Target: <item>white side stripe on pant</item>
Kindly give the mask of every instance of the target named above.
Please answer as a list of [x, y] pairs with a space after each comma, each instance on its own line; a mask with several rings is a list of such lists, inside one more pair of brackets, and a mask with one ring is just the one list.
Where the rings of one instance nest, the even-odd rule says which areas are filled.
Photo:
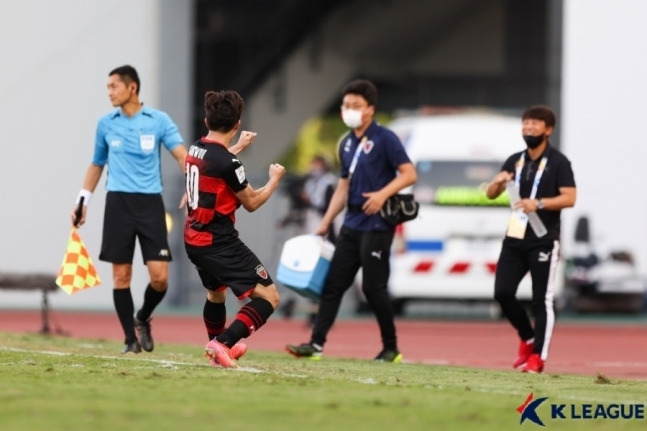
[[546, 309], [546, 325], [544, 337], [544, 342], [541, 354], [541, 359], [546, 361], [548, 357], [548, 353], [555, 323], [554, 302], [555, 283], [557, 274], [557, 269], [559, 258], [560, 243], [556, 239], [551, 255], [550, 270], [548, 278], [547, 287], [544, 304]]

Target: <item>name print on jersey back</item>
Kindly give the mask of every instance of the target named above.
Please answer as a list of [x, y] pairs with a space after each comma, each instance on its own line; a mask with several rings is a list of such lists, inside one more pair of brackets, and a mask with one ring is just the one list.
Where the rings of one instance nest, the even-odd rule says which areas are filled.
[[194, 145], [192, 145], [189, 150], [189, 155], [190, 155], [199, 159], [203, 159], [207, 151], [207, 148], [201, 148]]

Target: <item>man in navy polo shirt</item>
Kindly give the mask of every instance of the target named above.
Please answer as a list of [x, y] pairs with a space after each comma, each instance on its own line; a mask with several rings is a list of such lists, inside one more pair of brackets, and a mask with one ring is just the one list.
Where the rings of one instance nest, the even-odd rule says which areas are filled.
[[352, 131], [340, 141], [339, 154], [341, 166], [340, 178], [328, 208], [315, 234], [325, 235], [334, 219], [343, 209], [348, 208], [338, 237], [313, 328], [310, 342], [298, 345], [287, 345], [285, 350], [297, 357], [321, 358], [327, 334], [335, 321], [344, 292], [352, 285], [358, 270], [362, 268], [362, 289], [369, 305], [377, 318], [383, 346], [374, 360], [390, 362], [402, 362], [402, 355], [398, 350], [394, 316], [387, 289], [390, 270], [389, 260], [394, 228], [380, 218], [379, 212], [387, 199], [418, 180], [415, 168], [406, 153], [402, 144], [394, 133], [374, 121], [378, 93], [374, 84], [368, 80], [358, 79], [347, 84], [342, 91], [341, 115], [344, 122]]
[[[85, 223], [88, 205], [106, 164], [108, 169], [102, 245], [99, 259], [112, 263], [114, 287], [113, 300], [125, 337], [124, 353], [139, 353], [143, 349], [150, 352], [154, 348], [150, 322], [153, 311], [163, 298], [167, 289], [168, 263], [171, 259], [167, 238], [166, 215], [161, 193], [162, 189], [160, 152], [162, 145], [177, 161], [182, 173], [187, 152], [177, 126], [166, 113], [143, 105], [139, 100], [140, 82], [137, 72], [132, 66], [124, 65], [109, 72], [107, 87], [110, 100], [116, 109], [100, 118], [97, 125], [93, 159], [86, 173], [82, 188], [77, 199], [77, 206], [83, 200], [81, 217], [76, 221], [75, 208], [72, 213], [72, 224], [78, 227]], [[136, 238], [138, 238], [144, 260], [150, 276], [150, 282], [145, 290], [143, 305], [136, 315], [130, 288], [132, 273], [132, 263]]]

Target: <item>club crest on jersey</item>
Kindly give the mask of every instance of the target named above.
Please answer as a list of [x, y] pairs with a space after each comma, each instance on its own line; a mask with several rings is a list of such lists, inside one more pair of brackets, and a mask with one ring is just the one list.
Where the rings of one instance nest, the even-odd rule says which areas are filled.
[[374, 146], [374, 142], [371, 140], [369, 140], [365, 142], [363, 146], [363, 152], [366, 154], [370, 153]]
[[266, 279], [268, 278], [268, 274], [264, 266], [259, 264], [255, 268], [256, 272], [261, 278]]

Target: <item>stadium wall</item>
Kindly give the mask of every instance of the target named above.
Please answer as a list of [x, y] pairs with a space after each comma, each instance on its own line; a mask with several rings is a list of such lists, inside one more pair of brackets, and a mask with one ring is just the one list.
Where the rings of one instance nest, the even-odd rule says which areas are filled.
[[[3, 2], [0, 20], [0, 116], [4, 141], [3, 155], [0, 159], [0, 200], [2, 204], [0, 215], [0, 271], [56, 273], [62, 261], [70, 229], [69, 216], [92, 156], [96, 121], [111, 109], [106, 87], [108, 72], [119, 65], [131, 64], [137, 68], [142, 81], [140, 97], [146, 104], [166, 110], [173, 116], [187, 141], [190, 73], [191, 1], [157, 0], [122, 0], [100, 1], [72, 0], [12, 0]], [[103, 216], [105, 172], [91, 203], [87, 224], [80, 231], [102, 278], [102, 285], [70, 297], [61, 292], [50, 297], [55, 308], [112, 308], [112, 282], [111, 265], [98, 261]], [[33, 308], [39, 305], [39, 294], [2, 290], [0, 294], [0, 307]], [[137, 292], [143, 292], [148, 279], [140, 255], [136, 254], [132, 287]]]

